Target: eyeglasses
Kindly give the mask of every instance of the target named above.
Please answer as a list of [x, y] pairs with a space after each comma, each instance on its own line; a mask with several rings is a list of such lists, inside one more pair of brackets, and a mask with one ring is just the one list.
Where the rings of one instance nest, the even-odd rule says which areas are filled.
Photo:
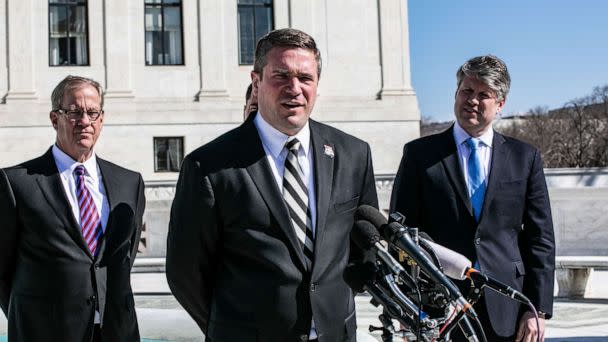
[[95, 121], [105, 112], [102, 110], [91, 110], [87, 111], [81, 110], [74, 110], [56, 109], [54, 111], [60, 114], [63, 114], [67, 116], [69, 120], [74, 121], [79, 120], [82, 116], [85, 112], [87, 116], [90, 121]]

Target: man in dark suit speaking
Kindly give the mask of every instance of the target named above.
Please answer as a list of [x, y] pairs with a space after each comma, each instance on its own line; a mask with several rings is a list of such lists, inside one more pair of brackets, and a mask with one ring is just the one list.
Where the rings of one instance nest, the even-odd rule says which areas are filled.
[[396, 177], [391, 200], [391, 211], [398, 211], [405, 215], [407, 224], [425, 231], [437, 242], [464, 255], [473, 261], [476, 267], [525, 294], [540, 313], [540, 331], [537, 331], [533, 314], [518, 303], [486, 289], [477, 309], [490, 341], [536, 341], [536, 334], [544, 334], [544, 319], [552, 316], [555, 246], [549, 199], [543, 171], [543, 165], [539, 151], [530, 145], [495, 132], [491, 124], [504, 105], [510, 86], [510, 76], [503, 61], [492, 55], [471, 58], [458, 69], [454, 109], [456, 120], [455, 124], [445, 132], [421, 138], [405, 145], [402, 161]]
[[97, 157], [94, 152], [94, 146], [101, 132], [104, 120], [102, 90], [97, 82], [84, 77], [68, 76], [57, 85], [52, 95], [51, 123], [56, 132], [56, 143], [42, 156], [7, 169], [0, 173], [0, 305], [8, 320], [8, 338], [12, 342], [60, 341], [64, 342], [115, 341], [140, 341], [130, 282], [130, 271], [137, 251], [145, 203], [143, 182], [140, 175]]
[[378, 207], [369, 144], [309, 118], [314, 106], [321, 69], [321, 58], [313, 37], [292, 28], [269, 32], [257, 43], [252, 81], [259, 108], [242, 125], [194, 151], [184, 159], [171, 212], [167, 257], [167, 278], [175, 297], [197, 322], [209, 341], [299, 341], [318, 340], [323, 342], [352, 341], [356, 339], [355, 307], [352, 292], [343, 279], [343, 272], [349, 260], [349, 235], [354, 221], [353, 212], [362, 203]]

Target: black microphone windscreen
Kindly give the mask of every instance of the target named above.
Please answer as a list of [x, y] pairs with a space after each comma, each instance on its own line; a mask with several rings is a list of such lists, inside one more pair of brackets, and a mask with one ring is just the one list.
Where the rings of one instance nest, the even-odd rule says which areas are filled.
[[370, 222], [363, 220], [359, 220], [355, 222], [355, 223], [353, 228], [351, 232], [351, 238], [358, 247], [364, 250], [368, 250], [372, 248], [376, 242], [380, 241], [380, 237], [378, 231]]
[[347, 266], [343, 274], [344, 281], [348, 284], [347, 285], [357, 292], [363, 292], [366, 283], [370, 283], [374, 281], [376, 277], [378, 270], [375, 264], [371, 262], [367, 262], [363, 263], [359, 262], [360, 263], [354, 263]]
[[371, 222], [375, 227], [379, 229], [383, 225], [388, 223], [387, 219], [379, 211], [379, 210], [369, 205], [362, 205], [357, 208], [355, 215], [355, 220], [363, 220]]

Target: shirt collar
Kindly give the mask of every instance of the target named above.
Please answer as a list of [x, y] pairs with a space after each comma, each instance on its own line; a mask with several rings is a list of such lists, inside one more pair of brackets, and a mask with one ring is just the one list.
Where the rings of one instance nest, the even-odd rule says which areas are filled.
[[96, 156], [93, 152], [92, 156], [83, 163], [78, 162], [74, 160], [68, 155], [64, 152], [55, 144], [54, 144], [52, 148], [52, 153], [56, 163], [59, 172], [63, 174], [66, 173], [73, 175], [74, 169], [79, 165], [83, 165], [86, 170], [86, 174], [87, 174], [94, 179], [98, 179], [98, 172], [97, 167]]
[[[458, 146], [462, 145], [467, 140], [472, 137], [459, 125], [458, 121], [455, 121], [453, 132], [454, 139], [457, 145]], [[488, 130], [479, 137], [477, 139], [481, 141], [485, 146], [490, 147], [492, 146], [493, 137], [494, 133], [492, 125]]]
[[[291, 137], [279, 131], [267, 122], [258, 111], [254, 118], [254, 123], [257, 129], [263, 144], [269, 150], [273, 157], [277, 158], [284, 148], [287, 140]], [[305, 125], [294, 137], [300, 140], [301, 148], [307, 157], [308, 157], [310, 142], [310, 130], [308, 120]]]

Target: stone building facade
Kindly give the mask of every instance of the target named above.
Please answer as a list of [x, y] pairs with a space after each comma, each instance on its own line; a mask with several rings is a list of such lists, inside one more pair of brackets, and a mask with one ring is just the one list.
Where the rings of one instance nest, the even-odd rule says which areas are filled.
[[[68, 74], [87, 76], [99, 81], [105, 89], [105, 111], [104, 130], [95, 150], [101, 157], [142, 173], [148, 186], [146, 219], [148, 234], [166, 234], [167, 217], [181, 158], [191, 151], [241, 123], [245, 90], [250, 82], [251, 61], [249, 56], [256, 38], [268, 29], [290, 27], [300, 29], [314, 36], [322, 52], [323, 68], [313, 118], [341, 129], [371, 143], [375, 173], [380, 177], [396, 172], [404, 143], [419, 136], [420, 114], [410, 75], [407, 0], [124, 0], [0, 0], [0, 167], [6, 167], [42, 154], [54, 141], [55, 134], [49, 122], [50, 95], [55, 85]], [[157, 240], [159, 249], [165, 241], [148, 238], [148, 243]]]
[[[183, 155], [239, 124], [241, 120], [245, 89], [249, 83], [252, 65], [240, 62], [241, 47], [239, 5], [257, 2], [237, 0], [49, 0], [1, 0], [0, 8], [0, 166], [7, 166], [41, 154], [53, 142], [54, 134], [49, 122], [50, 94], [54, 86], [68, 74], [84, 75], [100, 81], [105, 89], [105, 127], [97, 149], [99, 155], [142, 173], [145, 180], [176, 180], [177, 172], [155, 172], [154, 137], [183, 137]], [[260, 2], [270, 4], [272, 28], [294, 27], [310, 33], [319, 43], [324, 64], [320, 84], [318, 101], [312, 117], [360, 137], [371, 144], [377, 174], [395, 173], [402, 144], [419, 135], [419, 110], [410, 79], [407, 7], [407, 0], [370, 1], [366, 0], [267, 0]], [[150, 65], [146, 34], [149, 28], [147, 4], [178, 3], [181, 14], [181, 65]], [[57, 47], [56, 31], [60, 31], [51, 15], [58, 3], [84, 3], [87, 52], [88, 58], [85, 64], [53, 65], [52, 49]], [[82, 27], [71, 27], [73, 31], [82, 31]]]

